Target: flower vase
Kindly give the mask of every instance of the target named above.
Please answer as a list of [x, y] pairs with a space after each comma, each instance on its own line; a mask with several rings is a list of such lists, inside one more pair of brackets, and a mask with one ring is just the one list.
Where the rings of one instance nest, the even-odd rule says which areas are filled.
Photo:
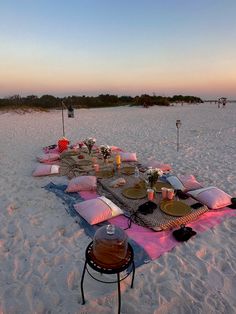
[[91, 155], [92, 151], [93, 145], [91, 146], [92, 145], [87, 146], [88, 150], [89, 157]]
[[155, 185], [157, 181], [155, 180], [149, 180], [149, 187], [155, 191]]

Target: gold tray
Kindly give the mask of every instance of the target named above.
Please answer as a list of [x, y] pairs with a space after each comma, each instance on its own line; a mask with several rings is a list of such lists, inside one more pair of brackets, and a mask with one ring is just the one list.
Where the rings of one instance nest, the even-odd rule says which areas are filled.
[[130, 166], [125, 167], [121, 168], [120, 172], [123, 174], [129, 175], [133, 175], [135, 171], [135, 168]]
[[179, 217], [184, 216], [190, 213], [191, 213], [191, 207], [180, 201], [170, 200], [172, 201], [161, 201], [160, 205], [160, 209], [165, 213], [169, 215]]
[[167, 189], [173, 188], [169, 183], [161, 182], [156, 182], [154, 185], [154, 187], [156, 191], [157, 192], [161, 192], [161, 188], [164, 187], [169, 188]]
[[100, 170], [97, 175], [98, 179], [99, 177], [100, 179], [113, 177], [113, 171], [109, 169], [109, 170], [107, 169], [105, 170]]
[[146, 197], [147, 195], [147, 194], [146, 190], [138, 188], [130, 187], [125, 189], [121, 192], [126, 198], [135, 199], [141, 199]]

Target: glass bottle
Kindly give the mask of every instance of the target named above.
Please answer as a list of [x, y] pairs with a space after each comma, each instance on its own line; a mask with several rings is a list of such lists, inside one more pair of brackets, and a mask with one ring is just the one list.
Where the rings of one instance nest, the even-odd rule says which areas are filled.
[[136, 165], [134, 174], [135, 178], [137, 178], [138, 179], [140, 175], [139, 170], [139, 169]]

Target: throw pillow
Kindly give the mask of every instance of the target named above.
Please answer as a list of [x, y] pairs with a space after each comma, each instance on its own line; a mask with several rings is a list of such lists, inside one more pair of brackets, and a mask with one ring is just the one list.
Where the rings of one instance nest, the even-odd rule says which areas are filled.
[[59, 172], [59, 167], [60, 169], [59, 165], [54, 165], [42, 164], [38, 164], [36, 168], [32, 175], [35, 176], [45, 176], [54, 174], [58, 174]]
[[121, 160], [122, 161], [126, 162], [133, 161], [137, 161], [137, 157], [136, 153], [126, 152], [120, 152]]
[[55, 161], [59, 159], [60, 158], [60, 154], [58, 153], [45, 153], [47, 154], [43, 154], [39, 156], [37, 156], [37, 160], [42, 163], [45, 163]]
[[231, 204], [231, 196], [223, 191], [223, 190], [216, 188], [218, 187], [211, 186], [209, 187], [200, 189], [193, 191], [188, 192], [188, 196], [189, 195], [200, 202], [201, 203], [207, 206], [208, 208], [213, 209], [219, 209], [227, 206]]
[[83, 191], [96, 190], [97, 186], [97, 180], [96, 176], [78, 176], [80, 177], [76, 177], [70, 180], [67, 187], [66, 192], [76, 192]]
[[181, 175], [177, 176], [171, 175], [166, 178], [169, 183], [177, 190], [181, 190], [182, 192], [186, 192], [188, 191], [197, 189], [202, 188], [202, 186], [196, 179], [193, 175]]
[[103, 196], [102, 196], [95, 199], [88, 200], [75, 204], [74, 207], [79, 214], [90, 224], [93, 225], [107, 220], [119, 215], [123, 214], [123, 211], [116, 205], [110, 200]]

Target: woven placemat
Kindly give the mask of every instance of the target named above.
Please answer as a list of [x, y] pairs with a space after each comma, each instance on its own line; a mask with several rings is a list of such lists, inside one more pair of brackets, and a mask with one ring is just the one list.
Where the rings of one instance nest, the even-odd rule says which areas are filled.
[[191, 213], [181, 217], [176, 217], [168, 215], [164, 213], [160, 210], [159, 206], [154, 210], [152, 214], [144, 215], [141, 213], [137, 211], [131, 215], [131, 220], [136, 223], [142, 226], [148, 227], [154, 230], [155, 231], [167, 230], [172, 229], [178, 227], [183, 224], [185, 224], [184, 225], [197, 219], [199, 216], [208, 211], [207, 207], [203, 205], [203, 206], [197, 209], [192, 209], [191, 207]]

